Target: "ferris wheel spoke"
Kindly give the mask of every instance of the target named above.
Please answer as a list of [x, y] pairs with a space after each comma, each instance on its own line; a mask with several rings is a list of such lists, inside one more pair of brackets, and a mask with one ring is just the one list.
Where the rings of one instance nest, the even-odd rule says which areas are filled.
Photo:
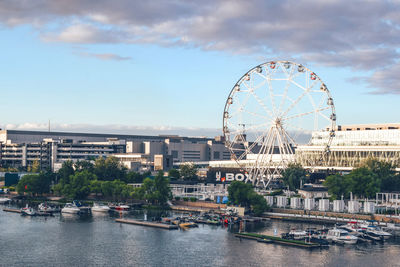
[[[273, 113], [269, 110], [259, 97], [254, 93], [254, 91], [249, 88], [247, 88], [251, 91], [249, 91], [251, 95], [255, 98], [257, 102], [271, 117], [273, 117]], [[247, 87], [246, 84], [245, 86]]]
[[290, 120], [296, 118], [303, 117], [314, 113], [318, 113], [325, 110], [330, 109], [330, 107], [323, 107], [325, 108], [318, 109], [311, 111], [303, 113], [298, 114], [288, 117], [283, 118], [280, 120], [285, 121]]
[[[286, 99], [289, 87], [291, 83], [290, 83], [291, 81], [296, 75], [293, 76], [294, 68], [292, 67], [289, 73], [283, 68], [288, 75], [288, 77], [287, 81], [285, 85], [284, 93], [282, 97], [281, 102], [279, 106], [279, 110], [281, 110], [283, 108], [284, 104], [286, 101]], [[299, 73], [298, 71], [297, 75]]]
[[[304, 89], [304, 92], [296, 99], [294, 101], [289, 107], [289, 108], [285, 110], [285, 112], [281, 115], [284, 116], [295, 106], [295, 105], [299, 103], [299, 102], [305, 95], [309, 93], [309, 89], [310, 91], [315, 84], [315, 81], [311, 86], [306, 89]], [[300, 87], [303, 88], [305, 87]]]

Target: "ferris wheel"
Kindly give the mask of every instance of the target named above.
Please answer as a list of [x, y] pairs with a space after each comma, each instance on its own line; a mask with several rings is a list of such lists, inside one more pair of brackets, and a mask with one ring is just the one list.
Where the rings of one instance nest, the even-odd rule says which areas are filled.
[[[295, 162], [295, 151], [298, 146], [310, 143], [313, 131], [327, 131], [326, 139], [318, 141], [321, 149], [318, 162], [327, 157], [331, 141], [335, 134], [336, 117], [333, 99], [328, 89], [321, 79], [312, 71], [300, 64], [288, 61], [272, 61], [256, 66], [243, 75], [233, 87], [226, 101], [223, 117], [223, 129], [226, 147], [230, 150], [231, 156], [246, 173], [246, 182], [251, 182], [256, 186], [267, 187], [271, 180], [279, 178], [282, 172], [291, 162]], [[319, 163], [314, 161], [310, 165]]]

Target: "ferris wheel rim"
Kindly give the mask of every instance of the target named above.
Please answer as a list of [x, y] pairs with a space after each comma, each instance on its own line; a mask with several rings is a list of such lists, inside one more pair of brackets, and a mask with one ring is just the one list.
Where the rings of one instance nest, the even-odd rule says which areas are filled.
[[[330, 110], [331, 116], [334, 115], [334, 119], [330, 118], [329, 129], [331, 130], [329, 131], [334, 133], [329, 135], [327, 143], [324, 150], [324, 155], [329, 153], [329, 148], [333, 138], [336, 125], [336, 112], [335, 107], [332, 96], [329, 90], [325, 84], [319, 76], [308, 68], [301, 64], [292, 61], [284, 60], [277, 61], [269, 61], [255, 66], [242, 75], [233, 86], [229, 93], [227, 100], [225, 102], [223, 117], [223, 133], [225, 144], [228, 148], [231, 153], [233, 159], [235, 159], [241, 168], [247, 168], [240, 163], [236, 154], [232, 152], [232, 147], [228, 147], [232, 144], [231, 135], [228, 129], [228, 124], [229, 118], [225, 116], [228, 114], [229, 108], [232, 103], [229, 103], [230, 99], [232, 100], [235, 93], [235, 89], [243, 83], [244, 83], [245, 79], [250, 80], [250, 74], [252, 74], [261, 68], [267, 68], [269, 65], [273, 70], [277, 70], [279, 67], [282, 68], [282, 64], [289, 64], [294, 71], [294, 66], [303, 68], [301, 72], [306, 74], [310, 73], [311, 77], [310, 77], [316, 84], [317, 80], [321, 85], [321, 90], [325, 93], [327, 97], [333, 103], [328, 105], [325, 109]], [[306, 89], [308, 90], [304, 90], [304, 94], [308, 94], [311, 89]], [[287, 151], [291, 151], [292, 147]], [[294, 101], [293, 105], [297, 104]], [[273, 112], [275, 116], [276, 115], [274, 110]]]

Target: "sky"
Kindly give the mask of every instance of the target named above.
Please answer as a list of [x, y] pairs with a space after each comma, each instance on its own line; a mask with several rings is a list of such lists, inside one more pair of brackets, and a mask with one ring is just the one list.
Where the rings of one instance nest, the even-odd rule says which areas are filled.
[[259, 64], [273, 60], [291, 60], [311, 68], [327, 85], [334, 99], [338, 124], [382, 123], [399, 122], [400, 78], [399, 48], [400, 42], [400, 1], [265, 1], [261, 0], [233, 1], [204, 0], [200, 1], [155, 0], [149, 1], [117, 0], [112, 1], [98, 0], [0, 0], [0, 128], [11, 129], [46, 130], [50, 119], [51, 130], [89, 132], [143, 134], [175, 134], [195, 136], [213, 136], [222, 134], [222, 120], [225, 102], [231, 89], [240, 77], [250, 69]]

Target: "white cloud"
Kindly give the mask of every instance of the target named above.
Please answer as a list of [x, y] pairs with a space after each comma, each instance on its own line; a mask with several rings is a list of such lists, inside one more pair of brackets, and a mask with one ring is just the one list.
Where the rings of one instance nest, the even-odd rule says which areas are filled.
[[[3, 0], [0, 4], [0, 22], [6, 25], [32, 24], [40, 30], [43, 40], [70, 43], [150, 43], [165, 46], [184, 46], [197, 47], [207, 50], [218, 50], [236, 53], [269, 56], [275, 58], [288, 55], [305, 60], [309, 63], [317, 63], [332, 67], [346, 67], [357, 70], [372, 71], [376, 77], [360, 79], [378, 92], [389, 93], [398, 93], [389, 82], [381, 81], [376, 83], [378, 76], [391, 81], [398, 76], [393, 72], [381, 72], [395, 65], [400, 59], [398, 48], [400, 44], [400, 21], [399, 17], [400, 3], [393, 1], [347, 1], [343, 0], [333, 1], [290, 0], [272, 1], [255, 0], [241, 1], [227, 1], [205, 0], [200, 2], [192, 0], [184, 1], [167, 0], [139, 1], [122, 0], [116, 1], [99, 0], [94, 2], [90, 0], [41, 0], [35, 1], [13, 0]], [[105, 53], [96, 56], [104, 59], [108, 58]]]
[[[117, 124], [104, 125], [84, 124], [79, 124], [51, 123], [51, 131], [81, 132], [88, 133], [97, 133], [120, 134], [145, 135], [170, 135], [193, 136], [201, 136], [212, 137], [222, 135], [222, 129], [206, 128], [181, 127], [165, 126], [167, 125], [156, 126], [136, 126]], [[44, 131], [48, 131], [48, 123], [31, 123], [16, 124], [8, 124], [4, 125], [4, 129], [13, 130], [25, 130]]]

